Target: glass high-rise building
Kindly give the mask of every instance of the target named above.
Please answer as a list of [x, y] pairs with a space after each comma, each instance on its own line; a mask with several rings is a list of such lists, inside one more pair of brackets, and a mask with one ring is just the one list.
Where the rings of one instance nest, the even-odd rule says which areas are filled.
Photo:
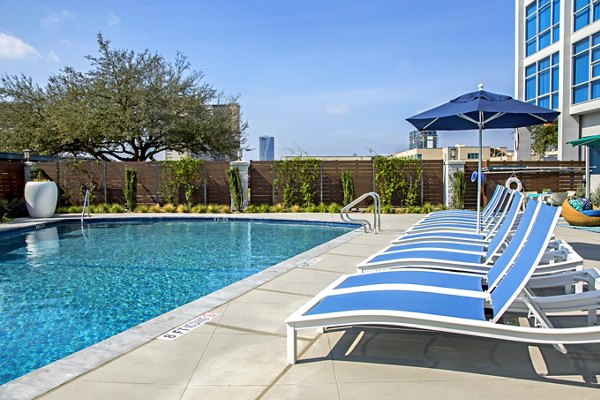
[[259, 161], [270, 161], [274, 160], [274, 137], [270, 136], [259, 136]]
[[[583, 137], [598, 134], [600, 130], [600, 0], [515, 0], [516, 51], [515, 80], [515, 98], [540, 106], [561, 111], [558, 120], [558, 160], [581, 160], [580, 149], [566, 143]], [[519, 128], [518, 159], [528, 160], [531, 148], [531, 139], [529, 129]]]
[[437, 131], [433, 130], [429, 131], [422, 131], [416, 130], [409, 133], [409, 149], [437, 148], [438, 144], [438, 138]]

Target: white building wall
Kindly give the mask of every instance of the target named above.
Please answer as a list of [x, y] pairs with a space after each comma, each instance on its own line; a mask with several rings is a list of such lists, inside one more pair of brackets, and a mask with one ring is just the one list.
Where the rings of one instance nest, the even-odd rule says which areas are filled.
[[[559, 109], [561, 113], [558, 119], [559, 134], [558, 153], [559, 160], [583, 160], [580, 150], [566, 143], [588, 135], [593, 131], [595, 135], [600, 133], [600, 99], [592, 100], [571, 106], [572, 80], [572, 44], [600, 31], [600, 20], [592, 23], [576, 32], [573, 32], [573, 0], [560, 0], [560, 40], [526, 58], [525, 55], [525, 8], [535, 0], [515, 0], [515, 98], [523, 100], [525, 95], [525, 67], [559, 51], [560, 78], [559, 85]], [[518, 160], [530, 160], [531, 142], [530, 133], [522, 127], [519, 131], [519, 141]]]

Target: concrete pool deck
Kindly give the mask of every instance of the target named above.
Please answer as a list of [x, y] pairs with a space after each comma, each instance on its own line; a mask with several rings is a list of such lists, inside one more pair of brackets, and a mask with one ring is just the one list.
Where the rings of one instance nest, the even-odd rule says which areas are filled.
[[[39, 397], [46, 400], [65, 399], [150, 399], [184, 400], [206, 398], [217, 399], [394, 399], [406, 395], [416, 398], [445, 399], [507, 399], [511, 398], [584, 399], [600, 398], [598, 378], [600, 374], [600, 345], [568, 346], [569, 354], [562, 355], [549, 346], [536, 346], [431, 332], [396, 329], [355, 328], [319, 333], [315, 331], [299, 331], [299, 363], [290, 367], [286, 362], [286, 335], [284, 319], [343, 273], [354, 273], [356, 264], [384, 246], [419, 219], [420, 215], [383, 215], [382, 230], [378, 235], [352, 233], [270, 270], [204, 298], [205, 303], [174, 311], [136, 332], [144, 340], [114, 344], [131, 349], [108, 362], [89, 359], [88, 372], [77, 377], [69, 376], [67, 359], [62, 380], [73, 379]], [[600, 267], [600, 234], [559, 227], [555, 236], [566, 240], [585, 258], [585, 267]], [[154, 339], [168, 330], [165, 324], [175, 327], [207, 311], [215, 313], [215, 318], [173, 341]], [[46, 374], [57, 374], [43, 368], [30, 383], [31, 387], [0, 386], [0, 398], [31, 398], [41, 393], [34, 382], [43, 382]], [[339, 216], [327, 214], [261, 214], [256, 217], [339, 222]]]

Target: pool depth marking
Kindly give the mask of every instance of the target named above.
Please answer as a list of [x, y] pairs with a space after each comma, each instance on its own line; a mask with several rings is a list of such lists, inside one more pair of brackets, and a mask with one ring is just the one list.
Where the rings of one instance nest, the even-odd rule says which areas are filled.
[[218, 314], [214, 313], [205, 313], [195, 318], [178, 327], [177, 327], [166, 333], [157, 337], [158, 339], [169, 340], [170, 341], [175, 340], [180, 337], [196, 328], [205, 324], [218, 316]]

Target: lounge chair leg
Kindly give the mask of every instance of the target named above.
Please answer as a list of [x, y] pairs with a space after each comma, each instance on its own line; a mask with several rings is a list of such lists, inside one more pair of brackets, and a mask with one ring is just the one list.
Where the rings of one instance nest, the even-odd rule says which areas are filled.
[[297, 332], [293, 324], [287, 324], [287, 356], [289, 364], [295, 364], [297, 360]]

